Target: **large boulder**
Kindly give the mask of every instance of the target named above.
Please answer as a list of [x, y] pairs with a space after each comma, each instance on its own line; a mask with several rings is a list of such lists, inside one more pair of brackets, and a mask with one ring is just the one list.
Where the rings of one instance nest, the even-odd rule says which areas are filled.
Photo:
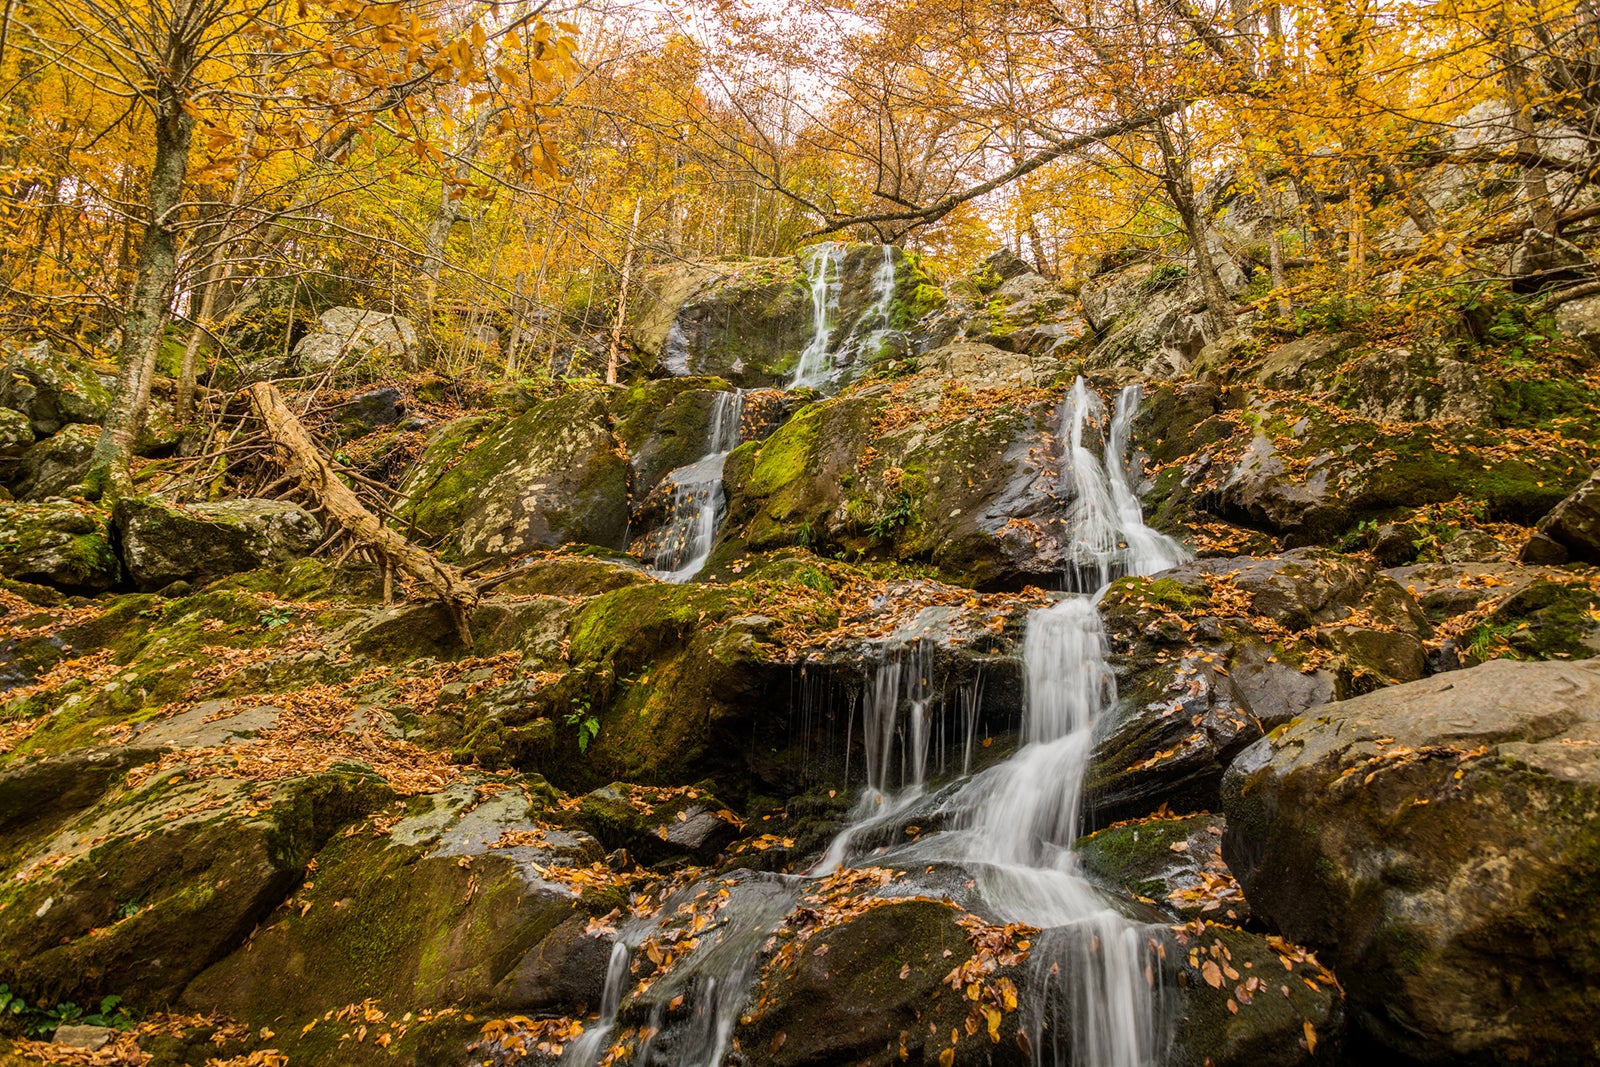
[[198, 586], [227, 575], [289, 561], [310, 554], [322, 540], [323, 530], [315, 518], [297, 504], [273, 500], [239, 499], [211, 502], [182, 503], [155, 496], [123, 497], [115, 507], [115, 520], [121, 535], [123, 559], [130, 577], [144, 591], [154, 591], [181, 580]]
[[1101, 601], [1121, 693], [1117, 710], [1099, 726], [1086, 784], [1086, 805], [1093, 825], [1147, 814], [1163, 803], [1178, 811], [1215, 809], [1224, 772], [1237, 754], [1263, 734], [1338, 697], [1422, 677], [1428, 666], [1424, 640], [1431, 632], [1425, 615], [1409, 593], [1367, 561], [1319, 549], [1299, 549], [1274, 558], [1202, 559], [1154, 577], [1127, 577], [1115, 582]]
[[[506, 998], [518, 1009], [540, 1003], [539, 990], [512, 977], [524, 957], [535, 952], [542, 938], [572, 916], [585, 919], [576, 887], [544, 878], [547, 868], [582, 871], [602, 858], [594, 840], [537, 824], [529, 819], [530, 798], [522, 789], [476, 780], [457, 782], [441, 793], [415, 798], [403, 812], [360, 824], [358, 833], [338, 837], [317, 856], [317, 874], [297, 894], [296, 907], [280, 910], [255, 933], [248, 951], [231, 953], [189, 985], [183, 999], [199, 1010], [219, 1010], [264, 1024], [279, 1018], [314, 1019], [331, 1007], [373, 998], [388, 1005], [422, 1008], [486, 1001], [507, 978]], [[349, 1062], [332, 1050], [320, 1050], [308, 1026], [301, 1037], [308, 1062]]]
[[13, 475], [12, 488], [17, 498], [40, 500], [56, 496], [75, 495], [89, 469], [94, 449], [101, 432], [99, 427], [83, 424], [73, 424], [33, 445], [19, 458]]
[[[1546, 512], [1579, 482], [1586, 463], [1552, 441], [1513, 450], [1506, 447], [1516, 432], [1442, 424], [1401, 425], [1334, 412], [1313, 403], [1280, 396], [1249, 413], [1257, 432], [1247, 435], [1239, 425], [1223, 446], [1202, 454], [1203, 468], [1170, 472], [1199, 494], [1204, 508], [1225, 518], [1272, 531], [1292, 545], [1327, 543], [1371, 516], [1462, 497], [1483, 503], [1489, 516], [1498, 521], [1530, 522]], [[1204, 437], [1207, 429], [1196, 426], [1194, 435]], [[1217, 418], [1237, 423], [1237, 416], [1223, 415]]]
[[[841, 397], [806, 408], [760, 445], [747, 444], [730, 455], [723, 475], [729, 490], [728, 515], [713, 562], [742, 550], [763, 550], [787, 545], [855, 550], [932, 563], [960, 583], [984, 588], [1059, 581], [1067, 550], [1048, 428], [1054, 410], [1049, 397], [1036, 389], [998, 389], [980, 397], [965, 385], [930, 373], [903, 380], [856, 387]], [[997, 366], [1027, 358], [979, 346], [956, 346], [989, 354]]]
[[1600, 670], [1590, 664], [1498, 662], [1384, 690], [1324, 708], [1258, 742], [1239, 757], [1224, 780], [1225, 856], [1255, 912], [1290, 938], [1324, 950], [1345, 987], [1356, 1022], [1381, 1043], [1427, 1063], [1588, 1063], [1600, 1049], [1600, 914], [1593, 889], [1600, 865], [1594, 827], [1600, 816]]
[[8, 478], [15, 461], [34, 445], [36, 438], [30, 419], [24, 414], [9, 408], [0, 408], [0, 478]]
[[606, 390], [579, 389], [540, 403], [509, 422], [493, 426], [475, 415], [448, 425], [437, 433], [403, 487], [395, 512], [401, 522], [414, 527], [427, 540], [447, 543], [464, 558], [508, 558], [542, 547], [572, 542], [622, 549], [628, 522], [629, 466], [625, 450], [612, 431]]
[[203, 776], [198, 768], [178, 766], [90, 810], [29, 851], [7, 873], [8, 907], [0, 911], [0, 979], [35, 1002], [94, 1002], [114, 992], [138, 1007], [169, 1005], [189, 981], [220, 956], [236, 948], [302, 879], [307, 864], [335, 829], [392, 796], [379, 779], [345, 772], [282, 780], [268, 785], [220, 776]]
[[319, 316], [319, 329], [301, 338], [293, 349], [292, 358], [303, 370], [318, 372], [338, 366], [348, 369], [368, 358], [396, 362], [407, 368], [414, 368], [420, 361], [423, 350], [416, 328], [410, 321], [396, 314], [351, 307], [334, 307]]
[[69, 423], [98, 423], [104, 419], [111, 406], [111, 391], [92, 368], [53, 351], [47, 342], [41, 342], [0, 358], [0, 405], [26, 414], [38, 436], [53, 434]]
[[1558, 504], [1540, 523], [1540, 532], [1565, 547], [1571, 559], [1600, 564], [1600, 471], [1596, 471], [1575, 490]]
[[1565, 302], [1557, 307], [1555, 317], [1557, 329], [1563, 334], [1581, 343], [1592, 356], [1600, 356], [1600, 296], [1591, 296]]
[[119, 563], [111, 541], [110, 516], [97, 508], [64, 500], [53, 500], [40, 503], [0, 503], [0, 573], [10, 579], [48, 585], [70, 592], [89, 593], [110, 589], [119, 580]]

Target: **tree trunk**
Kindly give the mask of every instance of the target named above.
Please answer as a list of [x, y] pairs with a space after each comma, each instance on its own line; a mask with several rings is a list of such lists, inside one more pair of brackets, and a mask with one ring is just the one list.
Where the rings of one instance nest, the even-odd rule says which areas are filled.
[[464, 647], [472, 646], [469, 616], [478, 601], [478, 594], [457, 569], [446, 564], [381, 523], [331, 467], [301, 423], [272, 384], [261, 381], [245, 390], [278, 451], [280, 464], [327, 513], [363, 547], [378, 557], [387, 571], [396, 568], [418, 580], [442, 600], [449, 611]]
[[[1514, 43], [1507, 42], [1502, 53], [1504, 87], [1510, 102], [1512, 122], [1517, 134], [1516, 149], [1527, 158], [1538, 158], [1540, 154], [1534, 123], [1529, 113], [1526, 76], [1519, 50]], [[1548, 176], [1544, 168], [1536, 164], [1522, 167], [1521, 197], [1529, 212], [1533, 227], [1547, 233], [1555, 234], [1556, 212], [1549, 188]]]
[[495, 109], [486, 105], [478, 112], [469, 128], [467, 138], [458, 155], [453, 180], [442, 181], [440, 204], [426, 231], [424, 253], [419, 272], [420, 306], [431, 309], [435, 301], [449, 237], [461, 215], [465, 187], [470, 177], [472, 167]]
[[1181, 156], [1163, 118], [1152, 126], [1163, 157], [1162, 183], [1178, 215], [1188, 237], [1212, 327], [1219, 333], [1231, 328], [1235, 322], [1233, 303], [1222, 285], [1210, 247], [1208, 228], [1195, 200], [1186, 157]]
[[615, 315], [613, 321], [606, 375], [607, 384], [616, 384], [620, 360], [621, 337], [625, 321], [632, 265], [642, 204], [642, 196], [638, 196], [636, 200], [625, 248]]
[[[250, 156], [254, 145], [261, 114], [261, 96], [247, 123], [242, 137], [240, 158], [230, 192], [228, 211], [219, 226], [215, 244], [208, 267], [201, 279], [201, 299], [193, 317], [193, 327], [186, 345], [179, 376], [175, 403], [177, 419], [186, 423], [192, 414], [196, 384], [199, 350], [204, 338], [212, 332], [212, 323], [218, 292], [226, 283], [231, 270], [228, 258], [229, 233], [234, 214], [243, 200], [248, 181]], [[263, 58], [257, 79], [258, 90], [264, 82], [270, 65], [269, 58]]]
[[120, 365], [111, 408], [93, 453], [85, 483], [91, 497], [118, 496], [132, 486], [127, 466], [147, 415], [151, 383], [164, 327], [168, 317], [177, 263], [178, 213], [189, 160], [194, 121], [182, 86], [192, 65], [193, 49], [186, 41], [174, 40], [168, 70], [182, 75], [158, 88], [155, 120], [156, 150], [151, 175], [145, 229], [140, 243], [137, 269], [119, 359]]

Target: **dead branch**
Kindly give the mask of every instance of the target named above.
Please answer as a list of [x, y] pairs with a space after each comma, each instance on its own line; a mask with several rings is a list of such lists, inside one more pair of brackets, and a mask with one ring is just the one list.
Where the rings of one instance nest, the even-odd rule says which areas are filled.
[[299, 480], [300, 485], [352, 539], [390, 567], [394, 567], [418, 580], [443, 602], [453, 618], [463, 645], [471, 647], [469, 615], [478, 602], [478, 594], [459, 572], [382, 524], [350, 487], [343, 482], [274, 386], [264, 382], [251, 385], [246, 391], [255, 410], [276, 445], [280, 465]]

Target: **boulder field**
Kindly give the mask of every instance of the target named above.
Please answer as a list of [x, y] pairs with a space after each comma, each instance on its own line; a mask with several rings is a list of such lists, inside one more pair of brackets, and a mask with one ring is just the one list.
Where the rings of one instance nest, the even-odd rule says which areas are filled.
[[[1247, 317], [1224, 334], [1203, 323], [1184, 272], [1132, 255], [1064, 284], [1007, 255], [944, 282], [903, 250], [840, 245], [795, 256], [645, 269], [622, 383], [549, 378], [451, 388], [409, 368], [423, 357], [416, 329], [397, 316], [334, 308], [284, 361], [244, 362], [241, 381], [313, 367], [339, 390], [309, 422], [347, 477], [384, 499], [388, 526], [468, 573], [482, 591], [465, 648], [446, 610], [359, 557], [330, 552], [330, 517], [275, 490], [275, 471], [216, 472], [205, 440], [160, 414], [142, 446], [135, 494], [88, 500], [80, 483], [110, 395], [102, 369], [37, 345], [0, 356], [0, 1057], [35, 1064], [59, 1022], [83, 1024], [125, 1063], [341, 1065], [732, 1062], [779, 1065], [1064, 1063], [1110, 1004], [1137, 1006], [1148, 1060], [1176, 1064], [1581, 1063], [1600, 1057], [1600, 918], [1593, 905], [1600, 812], [1600, 586], [1592, 330], [1569, 308], [1517, 362], [1444, 316], [1410, 330]], [[1028, 924], [979, 889], [993, 866], [960, 849], [970, 788], [1015, 775], [1039, 685], [1038, 615], [1088, 588], [1097, 625], [1075, 663], [1100, 664], [1071, 831], [1039, 866], [1091, 886], [1103, 926]], [[1087, 581], [1093, 493], [1085, 449], [1121, 510], [1104, 574]], [[694, 577], [653, 571], [641, 547], [705, 533], [705, 560]], [[1128, 574], [1129, 530], [1180, 546], [1163, 570]], [[1111, 990], [1109, 959], [1137, 961]]]

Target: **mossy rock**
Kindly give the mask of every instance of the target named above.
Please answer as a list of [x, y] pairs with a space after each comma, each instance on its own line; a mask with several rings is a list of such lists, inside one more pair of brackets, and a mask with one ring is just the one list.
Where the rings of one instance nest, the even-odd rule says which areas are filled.
[[[151, 1008], [171, 1003], [190, 980], [213, 961], [236, 948], [301, 879], [306, 865], [330, 835], [393, 795], [380, 779], [352, 771], [285, 780], [267, 787], [217, 776], [188, 782], [181, 773], [160, 776], [125, 795], [114, 795], [63, 829], [39, 854], [21, 859], [0, 896], [0, 977], [34, 1003], [90, 1002], [115, 992], [134, 1007]], [[49, 874], [41, 877], [38, 862], [48, 859]]]
[[[388, 816], [405, 815], [391, 831], [375, 833], [370, 823], [353, 835], [340, 836], [318, 854], [316, 874], [296, 893], [293, 905], [276, 914], [253, 938], [248, 951], [233, 952], [191, 983], [183, 995], [186, 1005], [268, 1024], [281, 1017], [307, 1021], [350, 1003], [373, 999], [389, 1013], [489, 1002], [497, 985], [548, 932], [574, 912], [573, 894], [534, 879], [516, 849], [491, 850], [504, 829], [528, 824], [474, 816], [477, 799], [470, 789], [416, 799]], [[327, 1033], [306, 1045], [307, 1063], [342, 1063], [317, 1043], [333, 1037]], [[527, 803], [514, 797], [507, 811]], [[545, 863], [577, 863], [545, 856]]]
[[1593, 1056], [1597, 1044], [1595, 974], [1600, 972], [1600, 937], [1591, 888], [1600, 866], [1595, 826], [1600, 813], [1600, 768], [1593, 751], [1600, 734], [1600, 673], [1590, 663], [1516, 663], [1502, 660], [1335, 703], [1255, 744], [1236, 760], [1222, 786], [1228, 828], [1223, 853], [1257, 914], [1292, 940], [1315, 947], [1340, 976], [1355, 1023], [1374, 1041], [1424, 1062], [1477, 1063], [1571, 1063]]
[[110, 515], [88, 504], [57, 500], [40, 503], [0, 503], [0, 568], [9, 579], [51, 586], [71, 593], [98, 592], [112, 588], [120, 579], [121, 565], [113, 549]]
[[621, 548], [626, 531], [629, 470], [623, 451], [611, 430], [610, 391], [602, 388], [578, 388], [538, 405], [474, 442], [487, 427], [481, 422], [451, 424], [436, 437], [403, 488], [395, 513], [399, 522], [416, 530], [423, 540], [444, 544], [462, 559], [508, 558], [542, 547], [574, 542]]
[[181, 580], [198, 586], [220, 577], [285, 562], [309, 555], [323, 540], [323, 528], [305, 509], [286, 501], [241, 499], [184, 504], [156, 496], [119, 498], [114, 514], [130, 579], [144, 591], [156, 591]]
[[95, 369], [76, 359], [54, 352], [46, 341], [38, 343], [0, 357], [0, 405], [26, 414], [36, 433], [42, 436], [53, 434], [66, 425], [74, 423], [96, 424], [104, 419], [111, 406], [111, 391], [101, 380]]
[[1482, 623], [1462, 636], [1461, 645], [1478, 661], [1504, 656], [1522, 660], [1588, 659], [1600, 654], [1600, 593], [1583, 580], [1558, 581], [1540, 577], [1502, 601]]
[[797, 546], [840, 557], [882, 559], [930, 564], [953, 583], [988, 588], [1060, 581], [1062, 539], [1042, 532], [1039, 522], [1012, 523], [1019, 512], [1050, 522], [1056, 511], [1040, 456], [1048, 405], [1033, 389], [1014, 389], [1015, 400], [974, 406], [963, 387], [928, 375], [907, 384], [869, 383], [802, 410], [759, 446], [743, 445], [729, 456], [723, 473], [729, 492], [728, 516], [712, 558], [714, 569], [743, 552]]
[[25, 452], [16, 463], [10, 484], [12, 490], [19, 499], [33, 500], [82, 495], [82, 484], [90, 465], [92, 454], [100, 436], [99, 427], [85, 424], [72, 424], [39, 441]]

